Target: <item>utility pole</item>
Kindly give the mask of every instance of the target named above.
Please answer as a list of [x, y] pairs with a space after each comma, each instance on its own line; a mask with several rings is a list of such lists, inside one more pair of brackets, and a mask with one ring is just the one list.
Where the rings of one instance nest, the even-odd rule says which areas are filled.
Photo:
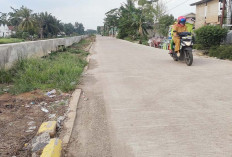
[[228, 0], [227, 5], [227, 25], [231, 25], [231, 0]]
[[223, 0], [223, 6], [221, 20], [220, 25], [222, 28], [224, 17], [225, 8], [226, 0]]

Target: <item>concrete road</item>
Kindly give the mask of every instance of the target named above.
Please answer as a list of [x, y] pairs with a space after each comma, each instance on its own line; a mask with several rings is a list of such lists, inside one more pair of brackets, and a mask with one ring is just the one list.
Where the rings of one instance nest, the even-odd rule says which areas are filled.
[[97, 41], [92, 49], [92, 53], [90, 64], [90, 68], [84, 76], [81, 87], [84, 90], [78, 110], [78, 114], [68, 151], [66, 156], [90, 157], [103, 157], [107, 156], [120, 157], [232, 157], [232, 62], [210, 58], [194, 56], [194, 63], [190, 68], [186, 64], [181, 62], [174, 62], [167, 53], [167, 51], [157, 49], [107, 37], [97, 37]]

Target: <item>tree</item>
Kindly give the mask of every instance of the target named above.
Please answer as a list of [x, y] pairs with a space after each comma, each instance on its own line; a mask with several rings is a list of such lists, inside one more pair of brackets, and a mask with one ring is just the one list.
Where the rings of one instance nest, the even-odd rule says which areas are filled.
[[8, 24], [7, 15], [7, 13], [4, 13], [0, 12], [0, 25], [3, 24]]
[[85, 33], [85, 29], [82, 23], [75, 22], [74, 27], [75, 25], [75, 32], [80, 35], [83, 35]]
[[0, 12], [0, 24], [7, 24], [13, 26], [16, 32], [15, 37], [23, 38], [21, 37], [23, 36], [24, 38], [31, 37], [33, 34], [37, 39], [39, 35], [41, 39], [42, 38], [48, 38], [55, 37], [60, 34], [64, 32], [64, 31], [69, 35], [76, 33], [81, 35], [84, 34], [84, 27], [82, 23], [75, 22], [75, 29], [74, 27], [71, 23], [65, 24], [63, 23], [54, 16], [51, 14], [47, 12], [36, 13], [34, 14], [32, 10], [27, 8], [23, 6], [18, 9], [11, 7], [12, 11], [8, 13], [4, 13]]
[[138, 38], [140, 39], [140, 43], [143, 38], [147, 38], [147, 34], [148, 34], [147, 30], [153, 28], [153, 23], [154, 25], [153, 18], [154, 16], [153, 11], [153, 7], [152, 2], [154, 1], [138, 1], [138, 2], [140, 6], [137, 9], [135, 6], [135, 1], [129, 0], [127, 0], [127, 3], [126, 3], [119, 8], [119, 16], [118, 23], [119, 33], [118, 37], [121, 38], [129, 37], [133, 39]]
[[10, 23], [8, 24], [14, 26], [15, 30], [18, 31], [18, 27], [22, 20], [20, 16], [18, 14], [18, 9], [16, 9], [12, 7], [10, 8], [14, 11], [8, 13], [9, 17], [8, 22]]
[[21, 19], [21, 21], [19, 25], [19, 30], [26, 32], [30, 32], [28, 33], [33, 34], [36, 30], [37, 28], [35, 24], [36, 23], [34, 17], [32, 13], [33, 12], [32, 10], [27, 8], [23, 6], [18, 10], [17, 10], [15, 15], [17, 16], [15, 17]]
[[103, 33], [101, 31], [101, 26], [97, 26], [97, 33], [99, 34]]
[[113, 37], [115, 34], [115, 27], [116, 27], [118, 26], [119, 12], [118, 8], [116, 8], [111, 10], [104, 15], [106, 15], [105, 22], [106, 24], [107, 22], [107, 26], [108, 25], [110, 29], [113, 29]]
[[135, 6], [134, 2], [131, 0], [127, 0], [127, 3], [124, 3], [119, 9], [119, 13], [118, 28], [119, 30], [118, 37], [122, 39], [126, 37], [129, 37], [135, 39], [137, 35], [137, 29], [135, 25], [132, 25], [135, 18], [135, 13], [137, 9]]
[[164, 16], [167, 11], [167, 9], [165, 3], [162, 1], [159, 2], [158, 0], [157, 2], [154, 6], [154, 16], [155, 14], [154, 18], [155, 16], [155, 21], [158, 22], [161, 17]]
[[58, 19], [50, 14], [46, 12], [43, 12], [36, 15], [36, 20], [38, 24], [40, 30], [39, 33], [40, 31], [39, 35], [40, 33], [40, 38], [47, 37], [55, 36], [60, 32], [61, 32], [60, 28], [62, 28], [61, 25], [62, 25]]
[[74, 26], [72, 25], [74, 24], [69, 23], [68, 24], [64, 24], [64, 30], [67, 36], [68, 34], [69, 36], [73, 34], [75, 30]]
[[161, 17], [160, 16], [158, 27], [157, 29], [160, 34], [166, 37], [168, 35], [169, 27], [170, 25], [174, 24], [175, 20], [174, 16], [172, 15], [165, 15]]
[[87, 29], [86, 32], [86, 34], [92, 35], [97, 33], [97, 31], [92, 29]]

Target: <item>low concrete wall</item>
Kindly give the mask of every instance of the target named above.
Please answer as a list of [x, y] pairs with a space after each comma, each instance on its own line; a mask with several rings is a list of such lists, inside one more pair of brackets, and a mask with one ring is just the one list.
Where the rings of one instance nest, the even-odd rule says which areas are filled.
[[228, 44], [232, 44], [232, 31], [229, 31], [226, 38], [225, 43]]
[[74, 43], [78, 43], [81, 39], [88, 37], [86, 36], [77, 36], [75, 37], [62, 38], [54, 39], [44, 40], [25, 42], [20, 43], [6, 44], [0, 45], [0, 67], [2, 68], [6, 67], [8, 68], [12, 66], [14, 62], [18, 60], [19, 59], [30, 57], [41, 57], [47, 55], [52, 51], [55, 51], [59, 48], [57, 47], [62, 45], [66, 47], [69, 46], [70, 46]]

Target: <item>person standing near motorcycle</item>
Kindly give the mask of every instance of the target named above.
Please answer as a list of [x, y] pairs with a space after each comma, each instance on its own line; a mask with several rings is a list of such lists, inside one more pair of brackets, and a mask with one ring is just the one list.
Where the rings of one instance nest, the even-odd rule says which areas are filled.
[[182, 32], [187, 32], [187, 28], [185, 24], [186, 22], [186, 18], [182, 16], [180, 16], [179, 18], [178, 16], [178, 21], [177, 21], [178, 23], [173, 26], [173, 41], [175, 45], [175, 53], [176, 53], [178, 54], [180, 50], [180, 38], [178, 34]]

